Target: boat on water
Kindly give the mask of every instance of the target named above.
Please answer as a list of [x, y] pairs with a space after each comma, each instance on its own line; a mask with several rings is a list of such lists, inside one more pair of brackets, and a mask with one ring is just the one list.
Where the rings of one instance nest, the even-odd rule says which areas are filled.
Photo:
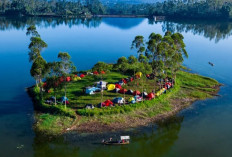
[[212, 66], [213, 66], [215, 65], [211, 62], [207, 62]]
[[102, 144], [107, 145], [126, 145], [130, 143], [130, 136], [120, 136], [120, 140], [112, 140], [112, 138], [111, 138], [108, 140], [107, 141], [103, 140], [102, 143]]

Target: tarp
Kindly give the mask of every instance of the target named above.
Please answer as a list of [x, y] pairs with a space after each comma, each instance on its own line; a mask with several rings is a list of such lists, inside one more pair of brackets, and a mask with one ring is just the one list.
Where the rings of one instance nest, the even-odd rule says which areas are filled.
[[117, 88], [121, 89], [122, 88], [120, 84], [115, 84], [115, 88]]
[[127, 92], [127, 89], [121, 89], [120, 88], [119, 93], [123, 94]]
[[140, 91], [135, 91], [134, 90], [133, 95], [140, 95], [141, 94]]
[[142, 72], [137, 72], [136, 75], [137, 76], [141, 77], [142, 76]]
[[115, 85], [113, 84], [108, 84], [107, 86], [107, 90], [110, 91], [115, 89]]
[[146, 96], [150, 99], [153, 99], [154, 97], [154, 93], [150, 93]]
[[113, 105], [113, 102], [109, 100], [107, 100], [104, 102], [105, 106], [108, 106]]

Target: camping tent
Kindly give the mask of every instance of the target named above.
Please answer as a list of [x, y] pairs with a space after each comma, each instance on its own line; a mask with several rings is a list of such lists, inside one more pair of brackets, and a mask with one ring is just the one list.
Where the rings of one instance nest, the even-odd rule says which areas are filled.
[[120, 84], [115, 84], [115, 88], [117, 88], [121, 89], [122, 88]]
[[108, 84], [107, 86], [107, 90], [110, 91], [115, 89], [115, 85], [113, 84]]
[[140, 95], [141, 94], [140, 91], [135, 91], [134, 90], [133, 95]]
[[105, 106], [108, 106], [113, 105], [113, 102], [109, 100], [107, 100], [104, 102]]
[[74, 76], [72, 80], [75, 81], [81, 80], [81, 77], [75, 76]]
[[133, 95], [133, 89], [132, 91], [131, 89], [127, 91], [127, 94]]
[[138, 72], [137, 71], [136, 76], [141, 77], [142, 76], [142, 72]]
[[69, 82], [71, 81], [71, 77], [67, 76], [69, 77], [66, 77], [66, 81]]
[[95, 82], [96, 86], [99, 88], [106, 89], [106, 86], [107, 82], [103, 81], [98, 81], [100, 82]]
[[125, 102], [124, 98], [120, 97], [116, 97], [118, 98], [114, 98], [113, 101], [114, 103], [119, 104], [123, 104]]
[[142, 97], [141, 97], [138, 95], [136, 95], [135, 97], [134, 95], [135, 101], [140, 102], [138, 101], [142, 101]]
[[101, 71], [101, 74], [105, 74], [105, 71]]
[[94, 75], [98, 75], [100, 74], [96, 71], [94, 71], [93, 73]]
[[114, 91], [116, 93], [117, 93], [121, 90], [119, 88], [115, 88]]
[[86, 90], [86, 94], [90, 94], [91, 95], [95, 93], [93, 92], [101, 91], [101, 89], [96, 87], [87, 87]]
[[121, 89], [120, 88], [119, 93], [123, 94], [127, 92], [127, 89]]
[[82, 78], [86, 76], [84, 74], [80, 74], [81, 79]]
[[61, 102], [69, 101], [68, 100], [68, 98], [64, 96], [62, 97], [61, 98]]
[[147, 92], [143, 92], [142, 95], [143, 97], [147, 97], [148, 96]]
[[135, 101], [134, 97], [130, 97], [128, 101], [131, 103], [135, 103]]
[[122, 79], [122, 81], [125, 85], [127, 82], [127, 80], [126, 79]]
[[152, 99], [154, 98], [154, 93], [149, 93], [147, 96], [147, 98]]
[[125, 84], [122, 80], [116, 83], [117, 84], [121, 85], [121, 86]]

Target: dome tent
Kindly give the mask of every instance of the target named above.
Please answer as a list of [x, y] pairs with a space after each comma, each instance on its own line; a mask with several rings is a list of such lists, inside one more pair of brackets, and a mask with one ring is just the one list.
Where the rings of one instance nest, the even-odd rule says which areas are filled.
[[149, 93], [147, 96], [147, 98], [152, 99], [155, 97], [154, 94], [155, 93]]
[[134, 97], [136, 95], [140, 95], [141, 94], [140, 91], [134, 91], [133, 93]]
[[127, 89], [121, 89], [120, 88], [119, 93], [123, 94], [127, 92]]
[[113, 84], [108, 84], [107, 86], [107, 90], [110, 91], [115, 89], [115, 85]]
[[138, 73], [134, 74], [140, 78], [142, 76], [142, 72], [136, 72]]
[[124, 98], [120, 97], [116, 97], [118, 98], [114, 98], [113, 101], [114, 103], [119, 104], [123, 104], [125, 102]]

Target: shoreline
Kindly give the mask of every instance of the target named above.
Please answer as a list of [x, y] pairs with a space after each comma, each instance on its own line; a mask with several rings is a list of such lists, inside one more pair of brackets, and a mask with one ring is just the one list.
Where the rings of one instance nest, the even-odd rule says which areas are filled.
[[[50, 136], [58, 136], [66, 134], [72, 132], [80, 134], [85, 133], [102, 133], [124, 131], [135, 128], [146, 126], [152, 123], [157, 123], [158, 121], [167, 119], [172, 116], [176, 114], [180, 111], [190, 106], [196, 101], [200, 100], [204, 100], [215, 97], [220, 89], [221, 84], [215, 80], [211, 78], [202, 76], [197, 74], [193, 74], [189, 72], [180, 71], [178, 74], [177, 85], [167, 91], [167, 93], [155, 98], [156, 99], [149, 100], [131, 105], [112, 107], [92, 109], [87, 109], [83, 110], [88, 114], [79, 114], [80, 109], [73, 109], [69, 107], [64, 110], [63, 105], [47, 105], [40, 100], [37, 95], [33, 95], [33, 91], [32, 88], [27, 89], [30, 96], [31, 96], [34, 102], [34, 107], [36, 112], [34, 129], [42, 134]], [[119, 109], [123, 109], [127, 108], [128, 106], [131, 110], [127, 112], [112, 112], [109, 114], [107, 114], [108, 110], [113, 111]], [[92, 115], [87, 112], [97, 112]], [[51, 122], [52, 118], [56, 120], [55, 122]], [[98, 113], [103, 112], [103, 115]], [[43, 125], [46, 123], [46, 126]], [[83, 83], [79, 82], [81, 84]]]
[[[103, 133], [112, 132], [125, 131], [125, 130], [134, 128], [135, 129], [140, 127], [144, 127], [150, 125], [148, 124], [156, 123], [162, 120], [165, 120], [177, 114], [181, 111], [189, 107], [194, 103], [197, 101], [205, 100], [211, 98], [209, 97], [208, 97], [204, 99], [185, 98], [187, 99], [172, 100], [171, 104], [173, 105], [174, 109], [171, 110], [171, 111], [160, 114], [150, 118], [144, 119], [140, 119], [136, 121], [133, 120], [135, 119], [129, 119], [124, 123], [113, 123], [109, 125], [107, 125], [95, 122], [90, 123], [87, 125], [72, 126], [72, 127], [66, 129], [63, 133], [67, 133], [67, 132], [71, 131], [79, 133]], [[216, 96], [220, 96], [217, 93], [219, 92], [220, 88], [221, 85], [217, 85], [214, 89], [218, 90], [209, 94], [214, 97]]]

